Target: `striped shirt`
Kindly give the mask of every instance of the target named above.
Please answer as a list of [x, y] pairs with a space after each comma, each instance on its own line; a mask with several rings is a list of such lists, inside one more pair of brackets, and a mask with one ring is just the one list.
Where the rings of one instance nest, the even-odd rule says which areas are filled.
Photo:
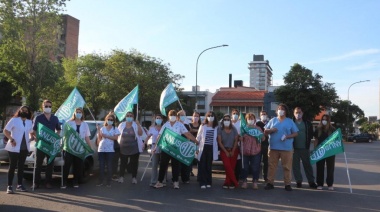
[[210, 127], [207, 127], [206, 131], [205, 144], [206, 145], [211, 145], [212, 147], [214, 138], [214, 133], [215, 129]]

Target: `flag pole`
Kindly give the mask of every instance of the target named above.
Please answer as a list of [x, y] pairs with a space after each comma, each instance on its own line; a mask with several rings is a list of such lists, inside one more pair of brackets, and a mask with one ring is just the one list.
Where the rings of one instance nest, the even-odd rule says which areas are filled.
[[36, 147], [35, 152], [34, 162], [33, 173], [33, 184], [32, 191], [34, 191], [35, 187], [36, 183], [35, 185], [35, 175], [36, 163], [37, 153], [38, 149]]
[[139, 114], [138, 110], [139, 112], [138, 102], [137, 104], [136, 117], [137, 121], [138, 119], [138, 112]]
[[178, 102], [180, 105], [182, 111], [183, 109], [183, 108], [178, 98]]
[[153, 155], [154, 154], [156, 153], [152, 153], [151, 158], [150, 156], [149, 161], [146, 166], [140, 181], [142, 181], [145, 175], [146, 171], [148, 167], [151, 162]]
[[96, 124], [96, 120], [91, 111], [87, 104], [86, 105], [86, 106], [90, 113], [92, 117]]
[[349, 183], [350, 191], [351, 194], [352, 192], [352, 187], [350, 178], [348, 166], [347, 162], [346, 153], [344, 152], [343, 151], [345, 160], [347, 174]]

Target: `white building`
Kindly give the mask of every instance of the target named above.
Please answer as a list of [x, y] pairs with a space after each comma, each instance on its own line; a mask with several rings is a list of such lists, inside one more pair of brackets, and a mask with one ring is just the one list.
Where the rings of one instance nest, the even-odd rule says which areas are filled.
[[250, 78], [249, 87], [253, 87], [259, 90], [268, 90], [268, 87], [272, 85], [272, 80], [273, 82], [272, 75], [272, 69], [269, 64], [269, 60], [264, 60], [264, 55], [253, 55], [253, 61], [250, 62], [249, 65], [248, 69], [250, 70]]

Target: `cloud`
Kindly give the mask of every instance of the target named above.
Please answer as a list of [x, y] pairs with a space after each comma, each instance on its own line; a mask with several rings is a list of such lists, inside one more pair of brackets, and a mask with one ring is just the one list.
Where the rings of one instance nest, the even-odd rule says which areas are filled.
[[379, 62], [374, 60], [370, 60], [372, 61], [369, 61], [365, 63], [355, 66], [351, 66], [346, 68], [348, 70], [356, 71], [359, 70], [364, 70], [372, 68], [379, 66]]
[[327, 58], [319, 59], [321, 60], [312, 61], [304, 63], [302, 64], [312, 64], [328, 62], [338, 61], [350, 59], [356, 57], [357, 57], [376, 54], [380, 53], [380, 49], [368, 49], [364, 50], [357, 50], [353, 51], [337, 56]]

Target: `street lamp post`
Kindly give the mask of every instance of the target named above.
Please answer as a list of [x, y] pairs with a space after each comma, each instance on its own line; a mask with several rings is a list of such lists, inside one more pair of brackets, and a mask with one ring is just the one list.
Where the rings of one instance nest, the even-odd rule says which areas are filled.
[[197, 59], [196, 66], [196, 78], [195, 93], [195, 111], [199, 110], [198, 109], [197, 98], [197, 79], [198, 65], [198, 61], [200, 57], [205, 51], [216, 48], [222, 47], [226, 47], [229, 45], [223, 44], [225, 45], [221, 45], [208, 48], [202, 51], [199, 55]]
[[349, 93], [351, 86], [354, 86], [352, 85], [365, 82], [369, 82], [371, 80], [365, 80], [361, 81], [355, 82], [350, 85], [348, 89], [348, 93], [347, 102], [348, 103], [347, 110], [347, 118], [346, 122], [347, 120], [346, 127], [346, 141], [348, 141], [348, 137], [349, 125], [349, 107], [350, 103], [349, 98]]

